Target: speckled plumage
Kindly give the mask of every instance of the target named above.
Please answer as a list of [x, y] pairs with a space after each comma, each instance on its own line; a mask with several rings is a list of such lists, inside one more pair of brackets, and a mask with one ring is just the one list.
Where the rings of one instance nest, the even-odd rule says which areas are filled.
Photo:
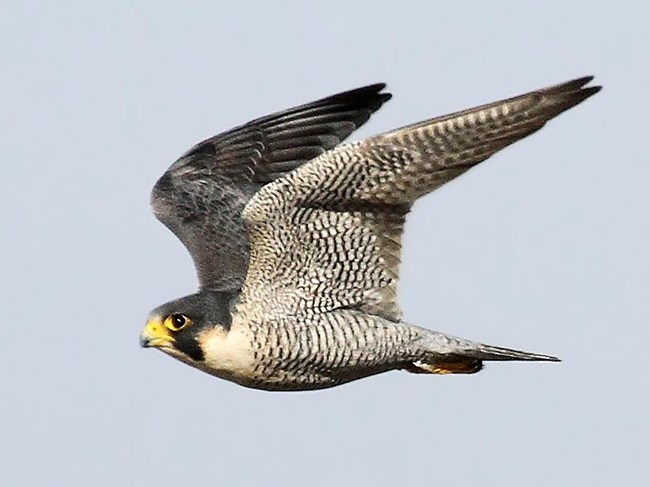
[[151, 194], [151, 204], [157, 218], [178, 236], [194, 258], [201, 289], [237, 291], [242, 287], [248, 264], [248, 241], [241, 214], [246, 203], [263, 185], [280, 177], [337, 145], [368, 120], [371, 115], [390, 99], [390, 94], [381, 92], [386, 85], [376, 84], [335, 95], [288, 110], [255, 120], [199, 143], [179, 158], [156, 183]]
[[[401, 240], [406, 215], [415, 201], [514, 142], [540, 129], [547, 121], [599, 91], [600, 87], [584, 87], [592, 78], [583, 78], [521, 96], [419, 123], [378, 136], [323, 151], [308, 162], [297, 164], [267, 184], [254, 187], [245, 206], [239, 201], [226, 218], [245, 223], [249, 239], [239, 237], [237, 250], [227, 245], [228, 252], [236, 254], [248, 265], [245, 280], [227, 275], [229, 263], [191, 248], [220, 250], [210, 238], [223, 230], [213, 222], [224, 221], [224, 214], [193, 204], [200, 221], [210, 222], [210, 232], [185, 242], [195, 259], [203, 288], [216, 289], [209, 281], [229, 282], [228, 306], [217, 313], [192, 311], [192, 325], [178, 332], [179, 342], [184, 333], [196, 338], [203, 355], [199, 360], [190, 360], [173, 340], [159, 348], [202, 370], [246, 386], [271, 390], [303, 390], [329, 387], [393, 369], [427, 373], [473, 373], [481, 369], [483, 360], [558, 360], [554, 357], [481, 344], [404, 323], [397, 302]], [[187, 201], [205, 201], [204, 193], [223, 194], [222, 181], [213, 180], [191, 190], [193, 200], [184, 196], [179, 204], [160, 184], [153, 194], [177, 207], [188, 208]], [[159, 322], [175, 313], [185, 313], [182, 299], [153, 311], [152, 320]], [[177, 221], [169, 227], [183, 236], [183, 224]], [[175, 176], [183, 182], [191, 172], [177, 172]], [[250, 261], [246, 253], [250, 244]], [[220, 235], [219, 242], [229, 239]]]

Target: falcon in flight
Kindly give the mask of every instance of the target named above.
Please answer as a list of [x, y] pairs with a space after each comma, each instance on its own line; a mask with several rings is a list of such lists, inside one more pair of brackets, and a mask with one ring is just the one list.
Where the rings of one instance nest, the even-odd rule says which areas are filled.
[[176, 161], [155, 184], [151, 198], [154, 213], [185, 245], [194, 259], [200, 285], [197, 293], [164, 304], [152, 311], [140, 338], [142, 346], [156, 348], [196, 368], [247, 387], [277, 391], [313, 390], [330, 387], [395, 369], [428, 374], [468, 374], [480, 371], [484, 361], [558, 361], [556, 357], [483, 344], [402, 322], [396, 294], [404, 223], [413, 203], [509, 145], [541, 129], [551, 119], [598, 92], [600, 86], [587, 86], [593, 77], [585, 77], [501, 101], [420, 122], [357, 142], [340, 144], [391, 97], [382, 83], [350, 91], [256, 120], [200, 143]]

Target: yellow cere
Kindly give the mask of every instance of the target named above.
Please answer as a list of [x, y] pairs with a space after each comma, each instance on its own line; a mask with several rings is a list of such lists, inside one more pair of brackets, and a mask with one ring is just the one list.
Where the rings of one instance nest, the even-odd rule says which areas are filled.
[[148, 345], [153, 347], [172, 344], [175, 341], [170, 332], [170, 328], [158, 318], [155, 318], [148, 321], [142, 333], [142, 337], [147, 341]]

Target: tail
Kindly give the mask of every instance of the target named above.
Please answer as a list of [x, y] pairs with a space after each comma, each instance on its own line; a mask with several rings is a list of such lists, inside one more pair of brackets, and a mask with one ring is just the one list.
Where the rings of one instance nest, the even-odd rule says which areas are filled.
[[470, 374], [482, 370], [484, 361], [536, 361], [557, 362], [561, 360], [554, 356], [523, 351], [483, 344], [453, 337], [432, 331], [429, 337], [426, 356], [422, 359], [408, 364], [403, 368], [409, 372], [418, 373], [449, 374]]
[[561, 361], [558, 357], [506, 348], [482, 344], [477, 344], [477, 348], [473, 350], [469, 350], [465, 352], [467, 356], [481, 360], [496, 361], [548, 361], [557, 362]]

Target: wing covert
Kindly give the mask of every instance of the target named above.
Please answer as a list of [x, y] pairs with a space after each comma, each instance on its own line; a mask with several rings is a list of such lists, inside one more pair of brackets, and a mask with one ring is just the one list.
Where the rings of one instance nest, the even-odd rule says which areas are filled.
[[419, 123], [359, 142], [340, 146], [261, 189], [246, 206], [243, 215], [249, 229], [251, 245], [251, 259], [239, 309], [243, 313], [255, 313], [267, 317], [274, 314], [321, 313], [340, 308], [355, 308], [393, 320], [400, 320], [400, 311], [396, 299], [402, 235], [405, 218], [414, 201], [461, 174], [506, 146], [540, 129], [547, 121], [599, 91], [600, 87], [584, 87], [592, 78], [582, 78], [513, 98]]
[[376, 84], [330, 96], [314, 102], [258, 119], [199, 143], [178, 159], [158, 181], [152, 190], [151, 203], [156, 217], [180, 239], [191, 254], [195, 264], [201, 289], [232, 290], [242, 286], [248, 263], [248, 239], [240, 213], [255, 192], [265, 184], [288, 173], [297, 167], [333, 148], [369, 119], [392, 95], [382, 92], [385, 84]]

